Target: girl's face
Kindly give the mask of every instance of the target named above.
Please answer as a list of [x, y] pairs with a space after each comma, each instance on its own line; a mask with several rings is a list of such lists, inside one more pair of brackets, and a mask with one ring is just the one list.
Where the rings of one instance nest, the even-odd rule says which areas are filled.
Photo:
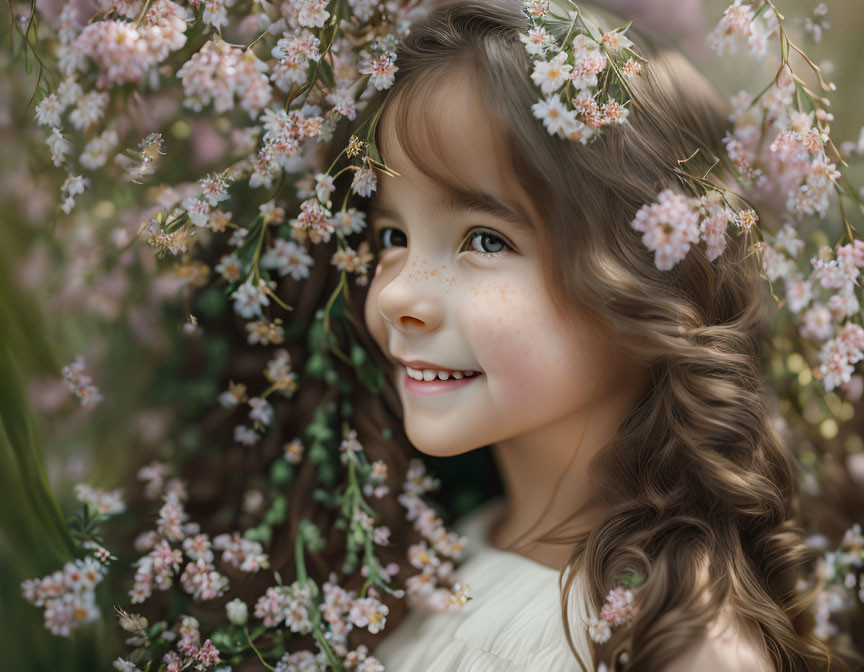
[[[571, 426], [590, 406], [626, 388], [628, 361], [614, 350], [611, 342], [585, 320], [576, 326], [555, 308], [544, 282], [537, 228], [541, 226], [530, 198], [510, 172], [511, 162], [480, 100], [469, 94], [473, 85], [456, 77], [436, 92], [436, 107], [425, 110], [432, 134], [439, 138], [429, 159], [448, 170], [459, 191], [444, 188], [410, 163], [385, 116], [380, 134], [388, 165], [399, 177], [380, 175], [379, 188], [370, 206], [370, 225], [381, 254], [365, 302], [365, 320], [372, 335], [389, 360], [403, 408], [406, 434], [416, 449], [433, 456], [450, 456], [515, 437], [562, 436], [560, 431], [541, 433], [549, 428]], [[477, 371], [472, 377], [453, 378], [452, 372]]]

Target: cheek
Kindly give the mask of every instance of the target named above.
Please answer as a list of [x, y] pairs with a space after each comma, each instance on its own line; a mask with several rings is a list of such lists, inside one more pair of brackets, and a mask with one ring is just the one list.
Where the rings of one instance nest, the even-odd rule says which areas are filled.
[[486, 371], [490, 393], [498, 404], [504, 406], [515, 404], [520, 407], [545, 408], [575, 401], [581, 394], [581, 388], [594, 379], [593, 370], [601, 365], [602, 353], [591, 343], [577, 339], [547, 295], [538, 280], [531, 284], [502, 283], [476, 288], [470, 303], [469, 331], [473, 349], [480, 365]]

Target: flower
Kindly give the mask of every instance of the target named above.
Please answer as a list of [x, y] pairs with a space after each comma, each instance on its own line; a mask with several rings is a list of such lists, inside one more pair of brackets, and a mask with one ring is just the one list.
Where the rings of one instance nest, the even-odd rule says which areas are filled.
[[326, 8], [328, 4], [328, 0], [295, 0], [295, 4], [298, 10], [297, 20], [301, 26], [322, 28], [330, 15]]
[[246, 386], [243, 384], [237, 384], [230, 380], [228, 390], [221, 393], [219, 397], [219, 402], [223, 407], [230, 408], [234, 407], [241, 403], [245, 402], [246, 398]]
[[276, 344], [280, 344], [284, 342], [284, 329], [278, 324], [264, 320], [260, 320], [248, 323], [245, 326], [248, 333], [247, 342], [251, 344], [259, 343], [263, 345]]
[[24, 598], [36, 607], [44, 607], [44, 621], [46, 629], [59, 636], [70, 636], [73, 630], [81, 624], [97, 620], [101, 614], [95, 603], [95, 586], [101, 582], [107, 570], [95, 558], [88, 556], [86, 558], [68, 562], [64, 565], [63, 569], [41, 578], [25, 580], [21, 585]]
[[126, 660], [121, 657], [119, 657], [113, 662], [112, 666], [119, 672], [140, 672], [139, 668], [135, 664], [130, 661]]
[[254, 573], [261, 569], [269, 567], [269, 556], [263, 552], [263, 546], [258, 542], [247, 539], [236, 533], [218, 535], [213, 541], [213, 547], [223, 551], [221, 558], [223, 562], [243, 572]]
[[64, 212], [68, 214], [74, 206], [75, 200], [75, 196], [82, 194], [89, 184], [89, 180], [80, 175], [69, 175], [61, 187], [61, 195], [65, 198], [61, 208]]
[[576, 88], [580, 90], [587, 90], [598, 85], [598, 76], [607, 67], [608, 61], [604, 53], [596, 51], [589, 51], [577, 61], [570, 74], [570, 79]]
[[341, 270], [361, 274], [366, 274], [368, 270], [368, 264], [375, 258], [370, 251], [370, 247], [368, 241], [363, 241], [356, 252], [349, 246], [336, 251], [331, 258], [331, 263], [337, 266]]
[[525, 45], [526, 51], [530, 54], [536, 56], [541, 56], [555, 44], [554, 39], [543, 26], [534, 26], [526, 33], [520, 34], [520, 39]]
[[347, 236], [353, 233], [358, 233], [364, 230], [366, 226], [366, 220], [365, 222], [366, 213], [355, 208], [350, 208], [345, 210], [340, 210], [332, 215], [331, 220], [335, 230], [340, 233]]
[[226, 610], [229, 621], [235, 625], [245, 625], [248, 619], [248, 608], [245, 602], [244, 602], [238, 598], [236, 598], [226, 604]]
[[243, 425], [234, 426], [234, 440], [239, 443], [248, 446], [252, 446], [258, 443], [260, 436], [253, 430]]
[[630, 58], [622, 67], [622, 72], [628, 76], [632, 76], [640, 74], [642, 70], [642, 64], [632, 58]]
[[538, 19], [546, 16], [549, 12], [549, 0], [524, 0], [522, 10], [527, 16]]
[[587, 624], [587, 630], [590, 637], [594, 642], [601, 644], [609, 640], [611, 636], [611, 629], [609, 623], [605, 620], [592, 617], [589, 620]]
[[549, 60], [539, 60], [535, 62], [533, 71], [530, 77], [535, 84], [540, 87], [543, 94], [548, 95], [558, 90], [567, 80], [572, 67], [566, 63], [568, 56], [566, 52], [560, 52]]
[[330, 195], [335, 189], [334, 181], [332, 176], [325, 174], [319, 173], [315, 176], [316, 184], [315, 188], [316, 194], [320, 202], [327, 204], [330, 200]]
[[623, 49], [627, 49], [633, 46], [633, 43], [623, 33], [620, 29], [606, 32], [602, 37], [601, 44], [607, 49], [613, 51]]
[[240, 287], [231, 294], [231, 297], [234, 301], [234, 311], [244, 318], [263, 317], [262, 307], [270, 304], [269, 300], [264, 289], [266, 285], [263, 280], [255, 281], [251, 275]]
[[371, 597], [367, 598], [362, 598], [354, 601], [349, 610], [349, 621], [357, 627], [367, 627], [370, 633], [375, 634], [381, 631], [384, 627], [386, 623], [386, 616], [389, 612], [389, 608], [376, 599]]
[[370, 196], [377, 189], [377, 178], [374, 172], [371, 168], [358, 168], [355, 172], [351, 187], [352, 191], [358, 195], [365, 198]]
[[540, 100], [532, 106], [532, 111], [535, 117], [541, 120], [549, 133], [555, 135], [555, 134], [562, 135], [575, 125], [579, 124], [573, 111], [566, 108], [558, 96], [549, 96], [544, 100]]
[[252, 50], [238, 50], [217, 37], [213, 37], [177, 71], [177, 75], [182, 81], [186, 98], [185, 106], [197, 111], [212, 101], [217, 112], [225, 112], [233, 108], [236, 97], [241, 108], [254, 117], [270, 103], [273, 94], [266, 74], [267, 66], [257, 58]]
[[620, 626], [630, 621], [636, 613], [633, 591], [620, 586], [610, 590], [607, 596], [606, 601], [601, 610], [600, 617], [612, 626]]
[[373, 58], [370, 54], [365, 54], [360, 66], [360, 74], [370, 75], [370, 83], [378, 90], [385, 90], [392, 86], [395, 79], [395, 73], [400, 69], [395, 64], [396, 54], [391, 52], [386, 52]]
[[754, 225], [758, 223], [758, 216], [753, 209], [747, 209], [737, 213], [735, 221], [736, 225], [744, 232], [749, 232]]
[[108, 102], [108, 94], [96, 91], [91, 91], [77, 99], [75, 110], [70, 113], [69, 118], [75, 128], [81, 130], [85, 130], [102, 117]]
[[273, 416], [273, 408], [265, 399], [258, 397], [254, 397], [249, 400], [248, 403], [251, 409], [248, 417], [252, 420], [261, 423], [262, 425], [267, 426], [272, 422]]
[[65, 157], [70, 151], [72, 146], [68, 139], [65, 138], [58, 127], [54, 127], [46, 142], [50, 149], [52, 161], [55, 166], [60, 166], [64, 161]]
[[93, 406], [103, 401], [103, 397], [98, 388], [92, 384], [92, 378], [85, 373], [85, 364], [81, 355], [77, 355], [74, 361], [70, 364], [63, 367], [62, 372], [63, 376], [82, 406]]
[[298, 439], [294, 439], [294, 440], [285, 444], [283, 449], [284, 451], [284, 459], [292, 464], [298, 464], [302, 461], [304, 450], [302, 442]]
[[56, 94], [52, 93], [44, 98], [35, 108], [35, 119], [38, 124], [56, 127], [61, 126], [61, 116], [66, 106], [59, 99]]
[[98, 514], [103, 515], [112, 515], [123, 512], [126, 508], [122, 498], [122, 490], [109, 491], [93, 488], [87, 484], [83, 483], [78, 483], [74, 488], [77, 499], [83, 503], [87, 504], [95, 509]]
[[261, 265], [266, 268], [278, 271], [280, 276], [290, 275], [294, 281], [309, 277], [310, 269], [314, 262], [303, 246], [291, 241], [277, 239], [274, 244], [261, 258]]
[[[230, 283], [237, 282], [245, 271], [245, 266], [241, 261], [237, 254], [232, 252], [221, 257], [218, 263], [214, 268], [215, 271]], [[262, 266], [264, 264], [262, 256]]]
[[656, 203], [642, 206], [631, 224], [638, 231], [643, 232], [642, 240], [648, 249], [655, 252], [655, 264], [659, 270], [669, 270], [686, 256], [692, 243], [698, 242], [699, 232], [699, 215], [689, 198], [668, 189], [659, 193]]

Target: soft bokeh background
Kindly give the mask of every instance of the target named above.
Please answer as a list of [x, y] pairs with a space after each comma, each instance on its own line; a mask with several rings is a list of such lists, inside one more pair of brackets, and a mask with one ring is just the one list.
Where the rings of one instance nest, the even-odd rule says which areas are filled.
[[[45, 129], [32, 122], [36, 70], [28, 74], [20, 54], [20, 42], [10, 43], [12, 16], [4, 5], [0, 55], [0, 341], [0, 667], [11, 670], [107, 670], [121, 643], [111, 615], [111, 595], [122, 595], [129, 586], [113, 572], [97, 592], [105, 621], [80, 628], [71, 638], [54, 637], [42, 627], [42, 612], [21, 599], [20, 582], [55, 570], [71, 557], [72, 545], [63, 519], [78, 508], [72, 487], [80, 481], [108, 489], [134, 483], [133, 471], [152, 460], [197, 455], [202, 450], [195, 418], [202, 418], [224, 384], [223, 374], [231, 354], [228, 336], [217, 331], [188, 335], [182, 327], [187, 308], [175, 299], [195, 282], [171, 272], [135, 234], [157, 194], [138, 184], [108, 189], [96, 181], [80, 201], [85, 206], [68, 216], [57, 210], [59, 187], [66, 175], [51, 165], [44, 143]], [[799, 42], [837, 86], [832, 137], [836, 142], [857, 141], [864, 118], [864, 89], [861, 85], [860, 44], [864, 29], [864, 2], [826, 1], [829, 27], [818, 42], [804, 24], [818, 3], [797, 1], [778, 2]], [[718, 60], [703, 40], [727, 4], [694, 0], [609, 0], [604, 4], [685, 51], [728, 96], [743, 88], [756, 92], [774, 75], [744, 55]], [[781, 338], [769, 369], [779, 381], [794, 377], [797, 410], [806, 415], [822, 448], [810, 450], [814, 478], [840, 478], [849, 453], [864, 454], [864, 413], [847, 402], [827, 403], [813, 398], [805, 364], [788, 356]], [[211, 120], [175, 121], [164, 131], [169, 154], [161, 175], [168, 181], [192, 180], [214, 168], [231, 140], [226, 121], [214, 114]], [[428, 460], [442, 477], [453, 512], [459, 514], [501, 488], [487, 451], [479, 451], [456, 459]], [[81, 408], [62, 379], [60, 368], [81, 353], [106, 400], [94, 409]], [[177, 100], [167, 96], [135, 107], [127, 122], [144, 133], [159, 128], [178, 111]], [[191, 312], [215, 320], [229, 309], [219, 290], [207, 291], [195, 297]], [[107, 533], [119, 540], [131, 538], [138, 520], [130, 512], [111, 521]], [[855, 184], [864, 183], [860, 164], [847, 172]], [[824, 533], [833, 539], [843, 531], [828, 520]], [[38, 3], [45, 12], [56, 12], [60, 2]], [[16, 13], [26, 13], [30, 3], [12, 3]], [[116, 549], [122, 565], [133, 557]]]

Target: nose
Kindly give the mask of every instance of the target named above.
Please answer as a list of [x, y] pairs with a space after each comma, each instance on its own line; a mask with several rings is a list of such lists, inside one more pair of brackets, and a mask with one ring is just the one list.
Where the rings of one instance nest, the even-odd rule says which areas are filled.
[[399, 330], [407, 332], [432, 332], [440, 326], [444, 318], [444, 309], [437, 289], [441, 273], [432, 274], [420, 270], [411, 262], [405, 264], [396, 276], [380, 290], [378, 297], [378, 309], [385, 320]]

